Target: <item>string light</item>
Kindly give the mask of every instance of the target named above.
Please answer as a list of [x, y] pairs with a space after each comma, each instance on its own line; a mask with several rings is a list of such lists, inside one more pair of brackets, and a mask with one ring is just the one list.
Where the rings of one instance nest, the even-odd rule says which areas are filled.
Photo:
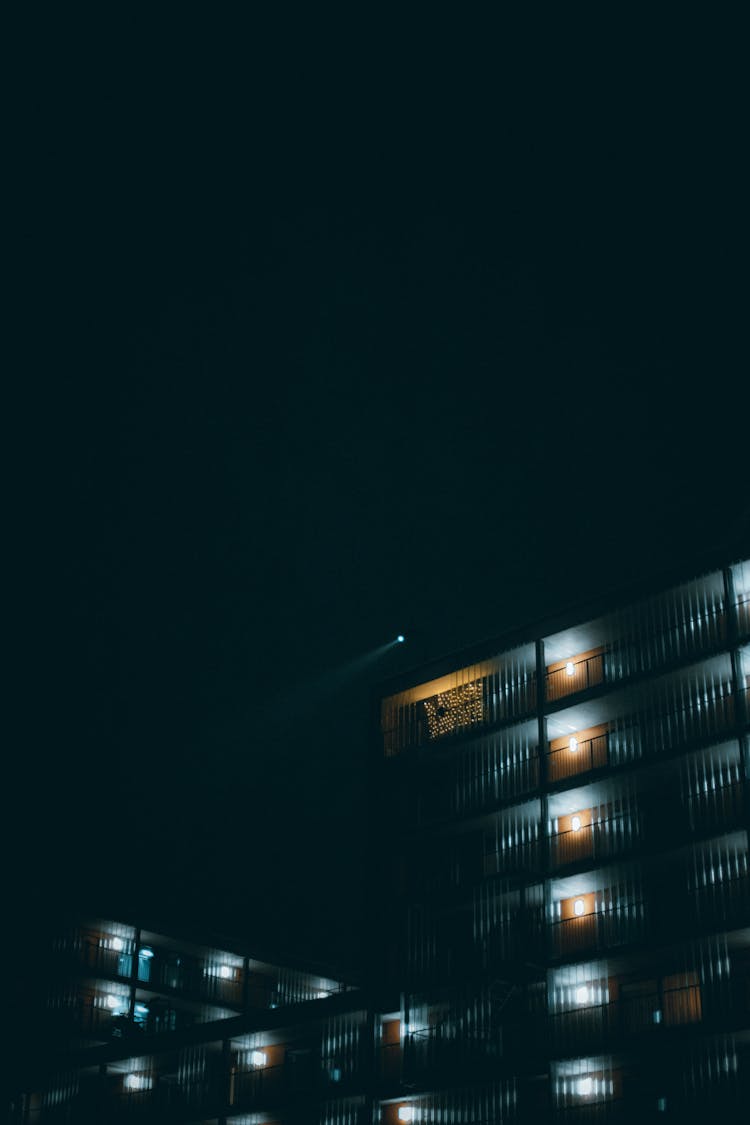
[[462, 727], [483, 721], [484, 715], [482, 690], [483, 681], [479, 680], [442, 693], [425, 702], [429, 737], [433, 739], [449, 734]]

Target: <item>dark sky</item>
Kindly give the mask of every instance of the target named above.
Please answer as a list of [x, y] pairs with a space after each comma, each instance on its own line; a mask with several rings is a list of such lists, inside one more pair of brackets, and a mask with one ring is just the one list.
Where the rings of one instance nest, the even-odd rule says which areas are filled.
[[[726, 538], [747, 506], [746, 233], [732, 71], [709, 44], [677, 63], [662, 41], [618, 57], [605, 31], [595, 65], [559, 61], [552, 45], [466, 26], [456, 44], [446, 26], [440, 50], [418, 30], [337, 28], [338, 39], [227, 26], [216, 24], [41, 28], [15, 91], [19, 321], [26, 341], [29, 428], [13, 471], [29, 558], [24, 570], [22, 663], [33, 686], [12, 817], [20, 893], [30, 905], [66, 903], [190, 920], [307, 954], [359, 959], [365, 905], [366, 734], [372, 685], [395, 672], [655, 570], [681, 565]], [[355, 662], [403, 629], [410, 642], [367, 667]]]

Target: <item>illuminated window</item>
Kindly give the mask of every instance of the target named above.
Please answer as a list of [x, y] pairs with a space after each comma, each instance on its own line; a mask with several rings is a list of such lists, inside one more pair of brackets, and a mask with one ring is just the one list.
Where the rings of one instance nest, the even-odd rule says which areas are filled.
[[582, 825], [581, 819], [579, 815], [573, 815], [571, 819], [571, 826], [573, 831], [577, 832], [581, 829]]
[[219, 975], [221, 978], [226, 980], [234, 978], [234, 971], [230, 966], [226, 965], [222, 965], [219, 970]]
[[585, 910], [585, 904], [583, 898], [579, 898], [574, 901], [574, 912], [575, 916], [579, 917], [583, 915]]
[[573, 752], [577, 751], [579, 743], [577, 739], [573, 735], [569, 740], [569, 751]]
[[265, 1052], [258, 1050], [252, 1050], [250, 1057], [250, 1061], [253, 1066], [258, 1068], [266, 1066], [267, 1061], [267, 1056]]
[[575, 675], [575, 666], [573, 662], [570, 661], [566, 663], [565, 669], [566, 675], [571, 676]]
[[151, 972], [151, 962], [154, 956], [154, 951], [148, 946], [140, 948], [138, 955], [138, 979], [142, 981], [149, 981]]
[[410, 1122], [417, 1120], [417, 1115], [415, 1107], [411, 1106], [403, 1106], [399, 1107], [397, 1116], [399, 1121]]
[[589, 999], [589, 991], [588, 987], [584, 985], [576, 989], [575, 995], [575, 999], [577, 1003], [582, 1005], [588, 1003]]
[[593, 1087], [593, 1083], [591, 1078], [583, 1078], [578, 1081], [577, 1088], [577, 1093], [582, 1096], [587, 1096], [591, 1094]]

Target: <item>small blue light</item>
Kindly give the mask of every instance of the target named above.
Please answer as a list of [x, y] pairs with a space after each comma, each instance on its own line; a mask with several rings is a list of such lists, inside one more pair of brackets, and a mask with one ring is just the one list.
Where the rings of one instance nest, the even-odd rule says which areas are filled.
[[400, 634], [399, 634], [396, 639], [397, 643], [403, 643], [405, 640], [405, 636]]

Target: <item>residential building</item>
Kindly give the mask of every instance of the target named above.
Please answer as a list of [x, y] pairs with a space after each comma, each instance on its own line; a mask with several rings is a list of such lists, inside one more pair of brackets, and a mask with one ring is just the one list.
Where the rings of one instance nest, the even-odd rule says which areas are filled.
[[212, 1125], [399, 1125], [490, 1125], [496, 1123], [579, 1125], [590, 1122], [746, 1121], [750, 1096], [750, 561], [734, 557], [561, 614], [394, 679], [379, 690], [373, 726], [372, 939], [361, 982], [308, 966], [283, 967], [242, 947], [109, 921], [65, 927], [48, 959], [46, 1050], [18, 1080], [11, 1120], [15, 1123], [152, 1121]]
[[378, 791], [381, 945], [386, 952], [382, 993], [394, 997], [381, 1039], [381, 1120], [431, 1122], [684, 1120], [718, 1113], [724, 1121], [745, 1121], [750, 1103], [750, 882], [748, 871], [748, 687], [750, 683], [750, 563], [741, 561], [583, 608], [401, 677], [386, 686], [379, 703], [379, 733], [374, 750]]

